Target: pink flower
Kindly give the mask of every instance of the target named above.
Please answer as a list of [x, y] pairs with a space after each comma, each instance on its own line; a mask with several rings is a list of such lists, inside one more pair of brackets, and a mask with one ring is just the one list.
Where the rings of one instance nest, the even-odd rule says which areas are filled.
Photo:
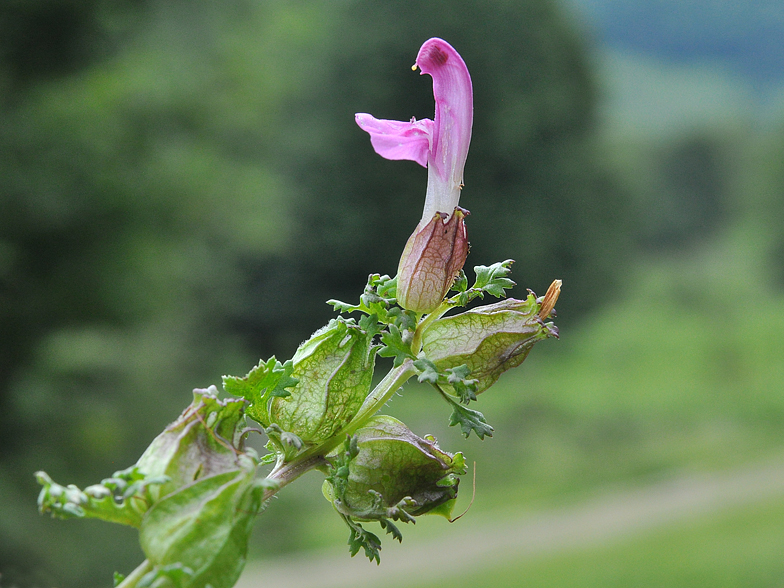
[[419, 67], [422, 73], [432, 75], [435, 104], [435, 120], [426, 119], [403, 122], [377, 119], [367, 113], [356, 114], [357, 125], [370, 134], [372, 145], [379, 155], [392, 160], [408, 159], [428, 167], [428, 180], [424, 211], [419, 224], [407, 243], [398, 268], [397, 300], [403, 307], [421, 313], [432, 311], [441, 303], [463, 265], [468, 251], [464, 219], [467, 212], [458, 207], [465, 163], [470, 142], [473, 117], [473, 100], [471, 79], [464, 61], [451, 45], [439, 38], [431, 38], [420, 47], [414, 68]]

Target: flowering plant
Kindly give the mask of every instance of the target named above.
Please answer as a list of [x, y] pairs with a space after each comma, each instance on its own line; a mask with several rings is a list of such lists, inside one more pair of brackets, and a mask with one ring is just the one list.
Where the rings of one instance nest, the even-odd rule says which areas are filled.
[[[231, 588], [244, 568], [249, 534], [256, 517], [274, 494], [313, 468], [324, 473], [323, 493], [348, 528], [351, 556], [362, 550], [370, 560], [380, 561], [381, 540], [365, 526], [375, 522], [396, 540], [403, 540], [398, 525], [427, 513], [450, 517], [466, 462], [462, 454], [443, 451], [432, 436], [420, 437], [399, 420], [377, 413], [411, 377], [430, 384], [451, 408], [450, 425], [459, 425], [465, 436], [491, 437], [493, 430], [481, 413], [468, 407], [507, 370], [522, 363], [536, 342], [559, 334], [550, 319], [562, 284], [556, 279], [542, 299], [531, 293], [523, 300], [508, 299], [445, 316], [486, 294], [500, 298], [515, 284], [508, 277], [512, 260], [475, 268], [472, 287], [462, 269], [468, 253], [465, 220], [468, 212], [458, 206], [473, 117], [472, 85], [468, 70], [460, 55], [445, 41], [435, 38], [423, 43], [414, 66], [433, 77], [435, 118], [403, 122], [380, 120], [366, 114], [355, 115], [358, 125], [370, 134], [373, 147], [383, 158], [415, 160], [429, 170], [423, 215], [403, 251], [396, 278], [372, 273], [357, 304], [330, 300], [338, 316], [304, 342], [289, 361], [263, 360], [246, 375], [223, 377], [223, 399], [215, 386], [195, 391], [192, 404], [151, 443], [135, 465], [84, 489], [56, 484], [45, 472], [38, 472], [40, 511], [61, 518], [95, 518], [137, 527], [146, 560], [126, 577], [115, 573], [115, 585], [121, 588]], [[245, 445], [249, 419], [259, 424], [268, 438], [268, 454], [261, 456]], [[374, 368], [378, 357], [392, 358], [392, 366], [373, 388]]]

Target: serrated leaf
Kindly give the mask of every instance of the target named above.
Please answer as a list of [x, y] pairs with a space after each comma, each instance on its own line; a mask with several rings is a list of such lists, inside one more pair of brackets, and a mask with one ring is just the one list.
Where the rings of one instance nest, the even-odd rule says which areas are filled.
[[292, 378], [293, 368], [293, 360], [288, 360], [282, 365], [278, 362], [274, 369], [274, 373], [279, 377], [272, 388], [268, 393], [270, 397], [275, 397], [284, 398], [290, 396], [291, 392], [287, 388], [292, 388], [298, 384], [298, 379], [293, 377]]
[[[118, 523], [136, 527], [140, 525], [144, 514], [149, 508], [154, 499], [150, 489], [170, 481], [168, 477], [156, 476], [150, 479], [145, 479], [144, 474], [135, 467], [115, 473], [116, 477], [104, 480], [102, 484], [86, 487], [83, 491], [73, 485], [63, 486], [56, 483], [44, 472], [38, 472], [34, 475], [42, 488], [38, 498], [39, 511], [60, 519], [77, 518], [95, 518], [110, 522]], [[134, 483], [129, 484], [119, 476], [125, 476]]]
[[396, 278], [391, 278], [387, 275], [371, 274], [369, 277], [363, 293], [360, 297], [360, 303], [355, 305], [332, 299], [327, 302], [339, 313], [361, 312], [369, 315], [376, 314], [380, 322], [387, 324], [387, 311], [395, 302]]
[[448, 381], [451, 383], [461, 380], [466, 380], [471, 372], [470, 368], [465, 364], [445, 370], [448, 376]]
[[263, 360], [244, 377], [228, 376], [223, 376], [223, 386], [225, 391], [234, 396], [245, 398], [250, 403], [246, 410], [249, 416], [267, 428], [271, 423], [269, 404], [273, 398], [290, 396], [290, 392], [286, 388], [295, 386], [299, 380], [291, 377], [293, 366], [291, 359], [282, 365], [274, 356], [265, 362]]
[[381, 332], [382, 328], [378, 320], [378, 316], [374, 312], [373, 314], [362, 316], [358, 322], [359, 328], [366, 332], [369, 338], [371, 338]]
[[372, 312], [375, 307], [379, 305], [386, 305], [385, 300], [376, 293], [374, 289], [367, 288], [365, 292], [360, 296], [361, 305], [365, 308]]
[[459, 396], [463, 404], [468, 404], [468, 402], [477, 400], [478, 380], [469, 378], [470, 370], [467, 365], [463, 364], [454, 368], [449, 368], [445, 370], [447, 377], [447, 383], [450, 384], [455, 393]]
[[452, 285], [451, 290], [458, 292], [465, 292], [468, 287], [468, 280], [464, 270], [461, 269], [454, 281]]
[[348, 543], [351, 556], [355, 556], [361, 548], [364, 550], [365, 555], [371, 562], [375, 560], [377, 564], [380, 564], [380, 558], [381, 540], [374, 534], [366, 530], [360, 525], [355, 523], [351, 527], [349, 539]]
[[362, 311], [362, 307], [334, 299], [330, 299], [326, 303], [334, 307], [332, 308], [339, 313], [349, 313], [357, 311]]
[[512, 280], [506, 277], [509, 273], [514, 260], [509, 259], [502, 262], [498, 262], [489, 266], [475, 266], [474, 269], [476, 276], [476, 280], [473, 288], [483, 291], [500, 298], [505, 297], [505, 289], [511, 289], [515, 284]]
[[394, 367], [400, 366], [406, 359], [416, 359], [411, 350], [410, 344], [406, 343], [403, 339], [401, 331], [394, 325], [389, 325], [388, 331], [381, 334], [381, 341], [383, 346], [377, 354], [382, 357], [394, 357]]
[[473, 410], [452, 402], [453, 411], [448, 425], [453, 426], [459, 424], [464, 435], [467, 439], [472, 431], [482, 440], [485, 436], [492, 437], [493, 427], [489, 425], [481, 412]]
[[384, 275], [377, 278], [372, 285], [375, 286], [378, 295], [390, 302], [393, 302], [396, 296], [397, 276], [391, 279], [388, 275]]
[[398, 527], [392, 523], [389, 519], [385, 519], [381, 518], [379, 521], [381, 527], [386, 530], [387, 533], [392, 535], [393, 539], [398, 541], [398, 542], [402, 543], [402, 534]]
[[435, 385], [438, 383], [439, 377], [438, 371], [434, 363], [424, 357], [421, 357], [413, 362], [414, 367], [419, 371], [418, 380], [421, 383], [429, 383]]
[[413, 311], [405, 310], [399, 307], [395, 306], [388, 311], [385, 322], [388, 324], [392, 324], [399, 328], [402, 331], [412, 331], [416, 328], [417, 322], [417, 316]]
[[275, 463], [277, 459], [277, 453], [268, 453], [261, 457], [259, 461], [259, 465], [267, 465]]

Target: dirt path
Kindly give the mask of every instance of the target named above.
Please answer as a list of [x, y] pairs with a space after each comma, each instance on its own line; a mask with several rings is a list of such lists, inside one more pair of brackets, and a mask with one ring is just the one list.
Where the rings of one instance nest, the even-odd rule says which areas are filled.
[[372, 565], [360, 555], [350, 559], [346, 547], [295, 557], [250, 564], [235, 588], [259, 588], [269, 586], [277, 588], [349, 588], [362, 586], [393, 585], [405, 586], [408, 580], [416, 578], [418, 582], [438, 579], [441, 585], [445, 579], [432, 563], [448, 556], [453, 574], [490, 562], [532, 557], [582, 545], [619, 538], [680, 520], [784, 495], [784, 455], [775, 459], [728, 472], [682, 478], [630, 492], [605, 495], [576, 505], [500, 521], [488, 521], [471, 526], [471, 542], [466, 541], [456, 522], [453, 534], [440, 536], [437, 542], [416, 541], [416, 528], [409, 528], [402, 545], [385, 538], [381, 566]]

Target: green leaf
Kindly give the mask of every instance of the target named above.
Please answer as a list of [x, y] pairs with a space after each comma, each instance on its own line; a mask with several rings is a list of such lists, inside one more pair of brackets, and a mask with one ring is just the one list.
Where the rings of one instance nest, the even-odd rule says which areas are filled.
[[466, 364], [440, 371], [437, 365], [422, 354], [412, 365], [419, 371], [418, 379], [419, 383], [430, 383], [443, 392], [452, 393], [458, 396], [463, 404], [468, 404], [469, 401], [477, 399], [476, 395], [478, 380], [468, 378], [470, 370]]
[[125, 575], [122, 574], [116, 571], [115, 571], [113, 575], [113, 585], [115, 588], [125, 579]]
[[434, 363], [425, 357], [421, 357], [412, 363], [419, 372], [418, 381], [421, 383], [429, 383], [437, 386], [440, 375]]
[[371, 276], [371, 285], [375, 287], [379, 296], [391, 303], [393, 303], [396, 297], [397, 277], [391, 278], [389, 276], [385, 275], [375, 278], [376, 275]]
[[403, 339], [403, 335], [398, 327], [394, 325], [390, 325], [387, 331], [381, 335], [381, 341], [383, 345], [378, 355], [382, 357], [394, 357], [394, 367], [401, 365], [407, 359], [416, 359], [411, 350], [410, 343], [406, 343]]
[[63, 486], [56, 483], [44, 472], [36, 472], [35, 477], [42, 487], [38, 499], [39, 510], [42, 514], [49, 513], [53, 517], [62, 519], [75, 518], [94, 518], [139, 528], [144, 514], [155, 500], [150, 488], [167, 483], [169, 479], [163, 476], [148, 477], [136, 467], [121, 471], [116, 472], [112, 478], [105, 479], [101, 484], [90, 486], [82, 490], [73, 485]]
[[445, 370], [447, 377], [447, 382], [459, 397], [463, 404], [467, 404], [471, 401], [477, 399], [478, 380], [468, 378], [471, 372], [467, 365], [464, 364], [453, 368], [449, 368]]
[[449, 425], [452, 426], [459, 424], [464, 435], [467, 439], [472, 431], [482, 440], [485, 436], [492, 437], [493, 427], [489, 425], [481, 412], [472, 410], [457, 403], [451, 402], [453, 410], [450, 420]]
[[357, 311], [363, 311], [363, 307], [358, 305], [354, 305], [334, 299], [330, 299], [326, 303], [332, 306], [334, 310], [340, 313], [349, 313]]
[[387, 314], [386, 323], [395, 325], [399, 329], [402, 331], [414, 331], [417, 324], [417, 316], [415, 312], [409, 310], [405, 310], [397, 306], [391, 308]]
[[397, 542], [402, 543], [402, 534], [398, 527], [392, 523], [389, 519], [382, 518], [379, 521], [381, 527], [386, 530], [387, 533], [392, 535], [393, 539], [399, 541]]
[[452, 285], [451, 290], [458, 292], [465, 292], [468, 287], [468, 280], [464, 270], [461, 269]]
[[[274, 452], [265, 455], [261, 457], [259, 461], [259, 465], [269, 465], [277, 462], [277, 454]], [[273, 447], [269, 447], [270, 449]]]
[[361, 312], [369, 315], [376, 314], [379, 319], [383, 324], [387, 324], [387, 311], [395, 302], [396, 278], [391, 278], [387, 275], [371, 274], [364, 291], [360, 298], [359, 304], [355, 305], [332, 299], [327, 302], [332, 305], [335, 310], [341, 313]]
[[506, 296], [505, 289], [511, 289], [515, 284], [512, 280], [506, 277], [510, 272], [514, 260], [509, 259], [502, 262], [498, 262], [490, 266], [475, 266], [474, 271], [476, 275], [476, 280], [473, 288], [490, 294], [496, 297], [502, 298]]
[[265, 427], [271, 425], [270, 409], [269, 404], [275, 398], [281, 398], [291, 395], [287, 388], [297, 385], [297, 379], [292, 377], [293, 365], [291, 361], [281, 364], [274, 356], [265, 362], [261, 361], [245, 377], [223, 376], [223, 386], [225, 391], [234, 396], [245, 398], [249, 403], [246, 413]]
[[371, 314], [361, 317], [358, 323], [359, 328], [366, 332], [368, 337], [372, 338], [382, 331], [382, 327], [379, 323], [377, 314]]
[[364, 529], [360, 524], [351, 522], [349, 525], [350, 529], [350, 534], [348, 543], [351, 556], [353, 557], [358, 553], [360, 549], [363, 549], [366, 556], [371, 562], [375, 560], [377, 564], [380, 564], [380, 558], [381, 542], [377, 535]]

